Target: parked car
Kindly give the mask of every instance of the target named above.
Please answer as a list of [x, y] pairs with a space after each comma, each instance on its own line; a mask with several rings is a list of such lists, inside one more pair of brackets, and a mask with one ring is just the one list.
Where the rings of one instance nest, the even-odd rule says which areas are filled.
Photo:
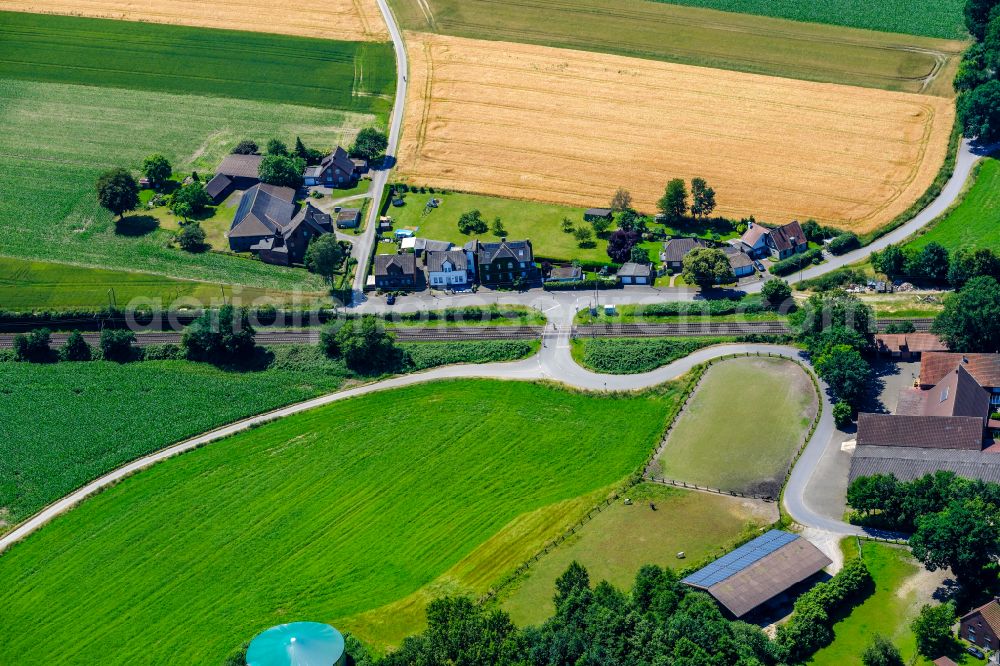
[[760, 272], [762, 273], [766, 272], [766, 269], [762, 262], [758, 261], [753, 262], [754, 267]]
[[985, 659], [985, 654], [981, 650], [974, 646], [969, 645], [965, 651], [979, 659]]
[[387, 297], [386, 301], [388, 305], [392, 305], [395, 304], [396, 300], [396, 295], [394, 294], [389, 294]]

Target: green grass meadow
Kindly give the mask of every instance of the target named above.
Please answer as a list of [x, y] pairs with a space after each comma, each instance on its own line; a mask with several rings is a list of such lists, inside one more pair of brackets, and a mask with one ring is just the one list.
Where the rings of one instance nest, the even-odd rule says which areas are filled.
[[723, 490], [777, 496], [783, 484], [785, 470], [800, 447], [817, 408], [816, 392], [811, 381], [804, 371], [791, 361], [767, 357], [734, 358], [714, 364], [708, 369], [671, 432], [659, 459], [660, 476]]
[[[415, 386], [353, 399], [277, 421], [161, 463], [129, 478], [56, 520], [0, 557], [0, 621], [6, 638], [0, 645], [0, 663], [217, 663], [264, 627], [300, 619], [339, 623], [346, 618], [407, 596], [449, 569], [519, 516], [580, 497], [620, 481], [640, 465], [661, 434], [675, 399], [660, 393], [614, 397], [582, 394], [531, 383], [464, 380]], [[615, 446], [597, 424], [615, 423]], [[568, 428], [570, 422], [594, 426]]]
[[0, 12], [0, 78], [218, 97], [336, 109], [380, 116], [389, 113], [395, 86], [394, 54], [390, 43], [348, 42], [249, 32], [43, 14]]
[[963, 39], [967, 37], [963, 16], [964, 0], [885, 0], [875, 3], [862, 0], [828, 0], [824, 2], [814, 2], [807, 0], [669, 0], [670, 4], [693, 6], [732, 12], [778, 17], [792, 20], [854, 27], [880, 31], [920, 35], [950, 39]]
[[[864, 30], [796, 20], [810, 13], [833, 19], [844, 16], [841, 5], [850, 5], [856, 20], [828, 21], [863, 28], [875, 27], [874, 21], [858, 20], [879, 14], [882, 6], [855, 0], [838, 0], [833, 3], [816, 3], [803, 0], [684, 0], [672, 4], [642, 0], [576, 0], [567, 3], [536, 0], [392, 0], [394, 10], [406, 28], [480, 39], [527, 43], [792, 78], [950, 96], [953, 68], [964, 45], [960, 0], [949, 0], [936, 6], [925, 0], [917, 10], [897, 11], [901, 0], [891, 3], [897, 32], [928, 17], [945, 20], [943, 29], [915, 32], [949, 40]], [[935, 83], [924, 90], [923, 81], [936, 68], [934, 50], [945, 55], [949, 61]], [[781, 11], [781, 5], [790, 5], [797, 11]], [[746, 13], [719, 12], [712, 9], [727, 9]], [[743, 4], [743, 9], [721, 6]]]
[[951, 250], [963, 248], [989, 248], [995, 251], [1000, 251], [1000, 160], [996, 157], [989, 157], [984, 159], [977, 169], [974, 181], [959, 204], [930, 226], [925, 232], [907, 244], [911, 248], [920, 249], [931, 242], [937, 242]]
[[[553, 597], [556, 580], [574, 559], [586, 567], [594, 584], [604, 579], [621, 589], [629, 589], [639, 569], [647, 563], [677, 569], [691, 566], [707, 558], [719, 555], [747, 531], [763, 525], [767, 521], [744, 506], [740, 500], [646, 483], [628, 490], [626, 494], [634, 503], [628, 507], [620, 500], [598, 514], [566, 541], [531, 567], [511, 595], [501, 604], [519, 626], [542, 622], [554, 613]], [[677, 559], [679, 551], [685, 552], [685, 559]], [[655, 503], [657, 511], [650, 510], [649, 502]]]

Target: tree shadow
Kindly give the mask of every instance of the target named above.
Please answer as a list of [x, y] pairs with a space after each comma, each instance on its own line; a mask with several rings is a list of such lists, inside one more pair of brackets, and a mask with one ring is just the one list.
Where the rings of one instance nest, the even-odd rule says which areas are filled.
[[131, 237], [139, 237], [147, 235], [153, 232], [159, 228], [159, 222], [155, 217], [147, 215], [134, 215], [118, 219], [115, 224], [115, 232], [119, 235]]

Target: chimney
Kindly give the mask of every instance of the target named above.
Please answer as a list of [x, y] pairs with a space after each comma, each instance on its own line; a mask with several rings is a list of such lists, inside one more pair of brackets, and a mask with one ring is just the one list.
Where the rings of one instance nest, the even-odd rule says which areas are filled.
[[500, 243], [506, 243], [507, 240], [506, 237], [501, 237], [500, 241], [502, 242]]
[[967, 356], [963, 355], [962, 359], [962, 363], [964, 364], [968, 364], [969, 362], [969, 360]]

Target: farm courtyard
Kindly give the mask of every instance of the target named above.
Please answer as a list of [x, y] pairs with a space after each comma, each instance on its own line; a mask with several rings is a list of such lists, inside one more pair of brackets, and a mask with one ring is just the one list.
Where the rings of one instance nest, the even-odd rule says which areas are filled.
[[617, 187], [627, 184], [640, 210], [652, 211], [669, 178], [702, 176], [716, 189], [719, 215], [738, 218], [750, 215], [775, 223], [808, 218], [861, 233], [876, 229], [906, 210], [930, 186], [945, 158], [954, 118], [952, 99], [779, 78], [523, 44], [497, 43], [431, 34], [407, 33], [411, 71], [399, 167], [403, 177], [422, 185], [579, 206], [605, 205]]

